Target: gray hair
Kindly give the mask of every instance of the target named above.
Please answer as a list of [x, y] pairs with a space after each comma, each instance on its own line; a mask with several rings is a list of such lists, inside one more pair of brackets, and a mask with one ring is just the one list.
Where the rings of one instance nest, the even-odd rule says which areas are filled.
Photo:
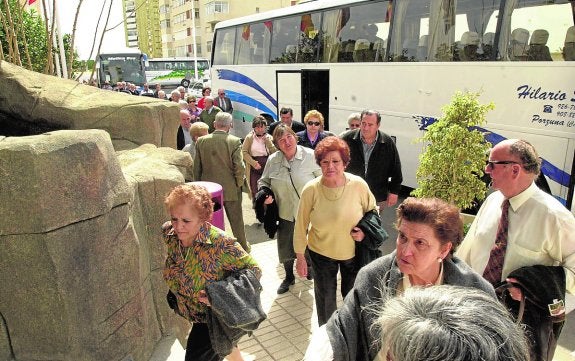
[[350, 114], [347, 120], [348, 125], [350, 125], [353, 120], [356, 120], [361, 121], [361, 114], [356, 112]]
[[228, 113], [221, 111], [215, 115], [214, 126], [216, 128], [221, 128], [230, 127], [232, 124], [232, 115]]
[[386, 301], [375, 325], [382, 336], [382, 357], [387, 355], [395, 361], [437, 361], [441, 360], [460, 361], [529, 361], [529, 347], [522, 328], [513, 321], [508, 311], [494, 298], [481, 290], [458, 286], [443, 285], [424, 288], [414, 287], [407, 289], [402, 296], [392, 298]]
[[173, 89], [175, 90], [172, 90], [170, 94], [173, 96], [173, 95], [177, 95], [179, 97], [181, 96], [179, 91], [177, 89]]
[[541, 160], [538, 154], [533, 145], [524, 140], [518, 139], [517, 140], [513, 140], [509, 147], [509, 153], [514, 156], [520, 159], [522, 165], [526, 172], [533, 174], [536, 176], [538, 176], [541, 170]]

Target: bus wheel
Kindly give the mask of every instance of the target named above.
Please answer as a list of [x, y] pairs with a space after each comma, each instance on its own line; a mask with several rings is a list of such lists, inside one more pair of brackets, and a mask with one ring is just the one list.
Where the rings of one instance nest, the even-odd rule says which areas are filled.
[[186, 87], [189, 87], [190, 83], [190, 80], [186, 79], [182, 79], [181, 84], [180, 82], [181, 86], [188, 88]]

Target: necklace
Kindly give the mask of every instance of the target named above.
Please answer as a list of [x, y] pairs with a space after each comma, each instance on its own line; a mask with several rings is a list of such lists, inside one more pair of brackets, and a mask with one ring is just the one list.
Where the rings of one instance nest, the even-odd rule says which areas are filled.
[[340, 199], [343, 195], [344, 194], [347, 183], [347, 177], [346, 179], [345, 177], [343, 186], [336, 187], [332, 188], [326, 186], [322, 184], [320, 184], [320, 188], [325, 198], [330, 201], [336, 201]]
[[[181, 242], [179, 242], [179, 247], [180, 255], [183, 260], [187, 260], [188, 256], [190, 251], [191, 245], [188, 247], [183, 246]], [[184, 255], [184, 249], [186, 249], [185, 257]]]

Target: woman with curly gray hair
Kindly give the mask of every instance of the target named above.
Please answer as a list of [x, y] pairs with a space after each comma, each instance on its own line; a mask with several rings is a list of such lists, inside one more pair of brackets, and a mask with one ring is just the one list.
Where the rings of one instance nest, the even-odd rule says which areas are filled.
[[529, 350], [523, 329], [513, 321], [508, 311], [495, 299], [482, 291], [459, 286], [442, 285], [426, 288], [416, 287], [406, 290], [403, 295], [390, 299], [384, 304], [374, 325], [382, 336], [382, 348], [376, 360], [399, 361], [512, 361], [529, 361]]

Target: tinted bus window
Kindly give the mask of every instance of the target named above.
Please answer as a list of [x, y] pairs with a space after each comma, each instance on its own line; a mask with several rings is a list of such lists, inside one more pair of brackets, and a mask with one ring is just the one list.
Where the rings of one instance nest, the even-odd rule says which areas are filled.
[[574, 60], [572, 56], [564, 56], [565, 48], [569, 49], [569, 28], [573, 34], [573, 5], [566, 1], [558, 1], [552, 2], [544, 0], [522, 1], [512, 2], [507, 6], [517, 5], [512, 11], [510, 22], [504, 23], [501, 36], [507, 47], [507, 59], [514, 61], [553, 61]]
[[269, 61], [269, 51], [270, 47], [272, 22], [270, 22], [251, 24], [237, 27], [236, 40], [236, 57], [235, 64], [267, 64]]
[[296, 63], [297, 46], [299, 33], [300, 18], [295, 16], [286, 18], [278, 19], [273, 21], [273, 32], [271, 48], [271, 63]]
[[[388, 11], [391, 5], [387, 2], [376, 2], [363, 5], [328, 11], [324, 14], [323, 33], [326, 34], [323, 46], [323, 61], [352, 62], [369, 62], [384, 61], [387, 41], [389, 33], [389, 20]], [[335, 43], [330, 41], [335, 37]]]
[[235, 32], [236, 32], [235, 28], [230, 28], [226, 29], [221, 29], [217, 31], [215, 38], [215, 42], [213, 60], [213, 65], [230, 65], [234, 63]]

